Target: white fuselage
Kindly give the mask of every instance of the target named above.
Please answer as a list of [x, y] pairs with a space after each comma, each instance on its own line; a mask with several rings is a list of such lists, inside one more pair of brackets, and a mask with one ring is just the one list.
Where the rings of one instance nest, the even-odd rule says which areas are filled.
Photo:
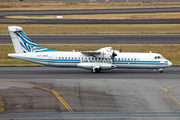
[[41, 64], [50, 66], [61, 67], [77, 67], [85, 69], [90, 69], [92, 73], [96, 73], [101, 71], [102, 70], [106, 70], [116, 68], [122, 68], [143, 69], [159, 69], [160, 73], [162, 73], [164, 68], [171, 66], [172, 64], [171, 62], [167, 60], [159, 54], [155, 53], [126, 53], [120, 52], [116, 50], [112, 50], [112, 47], [105, 47], [95, 51], [71, 52], [63, 52], [44, 48], [38, 45], [29, 38], [27, 36], [21, 27], [17, 26], [8, 26], [13, 45], [14, 45], [15, 53], [13, 54], [8, 54], [9, 57], [11, 57], [24, 60]]
[[172, 65], [172, 63], [166, 59], [162, 57], [162, 55], [155, 53], [132, 53], [120, 52], [115, 50], [115, 52], [117, 55], [116, 57], [115, 55], [114, 62], [112, 59], [108, 58], [101, 58], [90, 56], [84, 55], [80, 52], [46, 52], [28, 53], [12, 54], [8, 54], [9, 57], [17, 58], [20, 59], [37, 63], [50, 66], [61, 67], [77, 67], [87, 69], [91, 69], [97, 66], [104, 70], [108, 69], [119, 68], [123, 68], [142, 69], [155, 69], [164, 68], [168, 67]]

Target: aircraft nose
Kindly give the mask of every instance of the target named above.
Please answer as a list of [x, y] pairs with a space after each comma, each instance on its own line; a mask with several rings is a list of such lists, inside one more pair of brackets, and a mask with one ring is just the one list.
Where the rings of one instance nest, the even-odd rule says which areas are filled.
[[168, 62], [168, 66], [171, 66], [172, 64], [169, 60]]

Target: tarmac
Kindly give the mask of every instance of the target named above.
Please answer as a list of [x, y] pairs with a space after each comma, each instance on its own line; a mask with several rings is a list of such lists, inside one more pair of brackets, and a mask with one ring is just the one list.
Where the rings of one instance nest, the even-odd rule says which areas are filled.
[[[74, 1], [77, 2], [108, 2], [105, 0], [91, 0], [93, 1], [89, 0], [25, 0], [28, 1], [59, 1], [74, 2]], [[129, 0], [129, 2], [179, 2], [179, 0], [170, 0], [172, 1], [168, 0], [135, 0], [131, 1]], [[127, 2], [127, 0], [109, 0], [109, 2]], [[13, 1], [20, 1], [18, 0], [10, 0]], [[7, 1], [5, 0], [0, 0], [3, 1]]]
[[[180, 35], [178, 34], [136, 34], [27, 34], [28, 37], [36, 43], [39, 44], [46, 44], [50, 45], [54, 44], [55, 45], [59, 44], [74, 45], [78, 44], [100, 45], [106, 45], [129, 44], [127, 45], [134, 44], [156, 44], [160, 45], [167, 44], [172, 44], [176, 45], [180, 44]], [[11, 44], [12, 46], [12, 42], [9, 34], [0, 34], [0, 44], [6, 44], [4, 45]]]
[[46, 11], [48, 10], [42, 11], [0, 11], [0, 23], [3, 24], [179, 24], [180, 22], [180, 20], [173, 19], [165, 20], [167, 19], [147, 20], [65, 20], [61, 19], [55, 20], [51, 20], [47, 19], [47, 20], [42, 19], [44, 20], [32, 19], [34, 20], [28, 19], [8, 19], [4, 18], [5, 16], [14, 15], [66, 15], [85, 14], [113, 14], [132, 13], [149, 13], [166, 12], [164, 13], [171, 12], [180, 12], [180, 8], [146, 8], [142, 9], [114, 9], [106, 10], [108, 9], [102, 10], [64, 10]]
[[131, 119], [132, 117], [140, 120], [144, 118], [159, 119], [166, 117], [172, 119], [180, 117], [179, 110], [180, 112], [180, 86], [180, 77], [179, 75], [180, 71], [179, 67], [173, 67], [165, 69], [163, 73], [159, 73], [158, 71], [148, 70], [128, 70], [123, 69], [111, 70], [96, 74], [92, 74], [90, 71], [76, 68], [64, 68], [42, 67], [0, 67], [0, 94], [5, 102], [5, 113], [0, 114], [1, 119], [47, 119], [118, 119], [122, 118]]
[[[151, 70], [117, 69], [106, 71], [96, 74], [92, 74], [89, 70], [85, 70], [77, 68], [65, 68], [43, 67], [0, 67], [0, 94], [3, 98], [5, 105], [5, 112], [0, 115], [0, 119], [74, 119], [85, 119], [89, 120], [96, 119], [100, 120], [101, 119], [125, 119], [129, 120], [133, 119], [140, 120], [144, 119], [155, 120], [175, 120], [180, 118], [180, 74], [179, 76], [180, 71], [179, 67], [172, 67], [165, 69], [163, 73], [159, 73], [158, 71]], [[23, 21], [24, 23], [28, 22]]]

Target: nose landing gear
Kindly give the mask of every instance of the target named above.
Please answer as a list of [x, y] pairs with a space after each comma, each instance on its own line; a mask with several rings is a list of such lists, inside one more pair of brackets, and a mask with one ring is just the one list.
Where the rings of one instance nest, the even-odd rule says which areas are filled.
[[159, 70], [160, 74], [161, 72], [162, 74], [164, 69], [160, 68]]

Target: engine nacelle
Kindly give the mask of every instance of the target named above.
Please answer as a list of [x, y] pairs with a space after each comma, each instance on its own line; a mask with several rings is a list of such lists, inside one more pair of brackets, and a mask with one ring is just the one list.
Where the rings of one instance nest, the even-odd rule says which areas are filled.
[[103, 52], [99, 53], [101, 54], [93, 55], [98, 58], [102, 58], [111, 59], [112, 57], [112, 52], [104, 51]]

